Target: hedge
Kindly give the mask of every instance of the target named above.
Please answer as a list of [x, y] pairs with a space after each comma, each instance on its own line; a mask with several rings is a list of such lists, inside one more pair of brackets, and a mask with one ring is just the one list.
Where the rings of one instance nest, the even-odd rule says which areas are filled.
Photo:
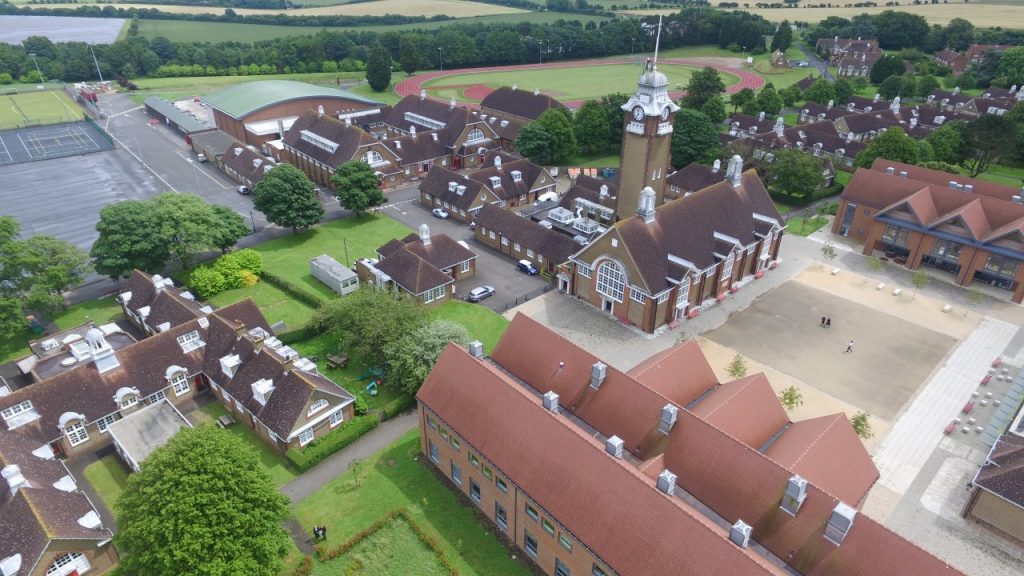
[[307, 340], [319, 335], [321, 333], [310, 324], [306, 324], [298, 328], [284, 332], [275, 336], [284, 344], [291, 344]]
[[[459, 571], [447, 552], [442, 550], [437, 537], [429, 533], [412, 518], [405, 507], [389, 512], [374, 522], [369, 526], [358, 532], [347, 541], [334, 548], [317, 547], [317, 554], [321, 561], [330, 561], [351, 551], [356, 545], [393, 522], [400, 519], [406, 522], [416, 535], [420, 541], [434, 553], [450, 576], [459, 576]], [[362, 563], [356, 565], [362, 568]]]
[[316, 309], [323, 304], [325, 300], [300, 288], [291, 282], [283, 278], [264, 270], [261, 276], [264, 281], [290, 295], [296, 299]]
[[300, 565], [293, 571], [292, 576], [308, 576], [312, 573], [313, 567], [312, 558], [309, 556], [304, 556], [304, 557]]
[[379, 420], [377, 416], [371, 414], [357, 417], [350, 420], [343, 422], [341, 426], [327, 435], [316, 440], [302, 450], [288, 449], [285, 455], [301, 472], [305, 472], [328, 457], [346, 447], [362, 436], [377, 427]]
[[414, 396], [407, 394], [402, 394], [402, 395], [390, 401], [381, 408], [381, 410], [384, 414], [384, 418], [387, 419], [399, 414], [415, 404], [416, 401]]

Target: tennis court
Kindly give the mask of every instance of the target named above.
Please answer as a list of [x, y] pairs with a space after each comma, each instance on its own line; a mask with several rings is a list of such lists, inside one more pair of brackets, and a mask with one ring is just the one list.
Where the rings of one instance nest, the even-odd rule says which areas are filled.
[[34, 92], [6, 93], [0, 96], [0, 129], [6, 129], [30, 126], [64, 123], [83, 119], [83, 111], [65, 92], [58, 90], [47, 90]]
[[5, 165], [78, 155], [112, 149], [113, 145], [107, 136], [99, 131], [97, 127], [87, 122], [68, 123], [0, 131], [0, 166]]

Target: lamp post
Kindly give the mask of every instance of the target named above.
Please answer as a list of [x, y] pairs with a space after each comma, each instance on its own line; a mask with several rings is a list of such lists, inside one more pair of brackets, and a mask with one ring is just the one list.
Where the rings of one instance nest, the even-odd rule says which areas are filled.
[[539, 63], [542, 64], [543, 62], [543, 45], [544, 41], [542, 39], [538, 41], [539, 47]]
[[254, 235], [257, 231], [255, 223], [254, 215], [252, 210], [250, 210], [250, 217], [252, 225]]
[[443, 73], [443, 47], [438, 46], [439, 58], [439, 68]]
[[631, 45], [631, 58], [634, 54], [635, 46], [635, 42], [636, 38], [634, 37], [630, 40], [632, 40]]
[[37, 58], [35, 53], [31, 53], [28, 55], [32, 58], [36, 68], [40, 79], [40, 84], [37, 88], [43, 88], [44, 80], [41, 70], [38, 64]]

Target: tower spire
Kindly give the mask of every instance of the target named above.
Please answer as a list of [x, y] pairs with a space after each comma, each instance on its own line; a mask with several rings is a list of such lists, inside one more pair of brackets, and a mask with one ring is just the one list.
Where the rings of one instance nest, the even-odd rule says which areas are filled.
[[654, 61], [653, 63], [656, 67], [660, 43], [660, 37], [662, 26], [662, 20], [663, 16], [659, 15], [658, 31], [656, 37], [656, 43], [654, 57]]

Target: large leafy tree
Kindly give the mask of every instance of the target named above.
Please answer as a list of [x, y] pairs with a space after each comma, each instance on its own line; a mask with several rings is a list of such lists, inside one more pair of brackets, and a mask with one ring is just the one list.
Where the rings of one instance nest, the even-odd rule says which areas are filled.
[[462, 325], [447, 320], [435, 320], [404, 335], [387, 346], [386, 355], [389, 363], [388, 368], [388, 380], [412, 396], [416, 393], [444, 349], [448, 344], [453, 342], [463, 346], [468, 345], [470, 337], [467, 331]]
[[353, 350], [369, 363], [377, 364], [387, 360], [385, 351], [389, 345], [415, 330], [425, 322], [425, 311], [410, 298], [385, 290], [380, 290], [364, 285], [358, 290], [340, 298], [331, 300], [317, 311], [312, 321], [312, 326], [321, 331], [328, 331], [337, 336], [343, 348]]
[[332, 177], [332, 182], [336, 188], [336, 194], [341, 205], [358, 216], [375, 206], [382, 205], [385, 199], [380, 187], [380, 179], [372, 168], [364, 162], [357, 160], [353, 160], [345, 163], [338, 167]]
[[845, 104], [855, 94], [855, 89], [851, 81], [845, 78], [841, 78], [836, 81], [834, 85], [836, 100], [836, 104]]
[[952, 50], [964, 52], [974, 41], [974, 36], [975, 26], [969, 21], [962, 18], [953, 18], [947, 25], [945, 31], [946, 47]]
[[621, 108], [629, 99], [628, 95], [621, 93], [615, 93], [604, 96], [600, 101], [608, 116], [610, 140], [608, 145], [613, 148], [617, 148], [621, 145], [623, 132], [625, 111]]
[[548, 159], [552, 156], [552, 139], [549, 133], [539, 124], [535, 122], [530, 122], [523, 127], [519, 132], [517, 136], [515, 145], [516, 149], [519, 153], [535, 162], [540, 163]]
[[126, 278], [135, 268], [149, 273], [162, 272], [171, 255], [169, 246], [161, 234], [153, 233], [159, 229], [158, 216], [148, 201], [127, 200], [104, 207], [100, 212], [100, 219], [96, 227], [99, 234], [90, 251], [96, 271], [113, 279]]
[[891, 76], [896, 76], [901, 75], [905, 70], [904, 64], [897, 56], [889, 55], [884, 55], [877, 60], [872, 66], [870, 73], [870, 80], [872, 84], [879, 85]]
[[222, 205], [212, 205], [211, 208], [218, 223], [218, 227], [214, 230], [213, 239], [214, 246], [215, 246], [225, 253], [243, 237], [247, 235], [250, 231], [249, 227], [240, 215], [232, 209]]
[[739, 91], [731, 95], [729, 102], [733, 107], [733, 111], [735, 112], [741, 109], [746, 104], [751, 101], [756, 99], [756, 93], [750, 88], [744, 88]]
[[573, 128], [576, 140], [581, 149], [589, 153], [606, 150], [611, 136], [608, 115], [604, 107], [596, 101], [590, 100], [583, 104], [576, 112], [573, 119]]
[[780, 113], [784, 105], [783, 100], [774, 87], [770, 86], [766, 86], [757, 96], [758, 108], [769, 116], [774, 116]]
[[792, 30], [788, 20], [784, 20], [780, 25], [773, 38], [769, 49], [773, 52], [777, 50], [784, 52], [792, 43]]
[[819, 78], [803, 94], [804, 100], [825, 104], [831, 101], [835, 101], [837, 97], [835, 86], [823, 78]]
[[966, 123], [957, 121], [939, 127], [926, 137], [926, 141], [931, 145], [935, 161], [951, 164], [958, 164], [963, 161]]
[[120, 553], [122, 570], [128, 574], [220, 576], [238, 575], [275, 576], [287, 551], [288, 536], [282, 525], [287, 516], [287, 499], [278, 493], [268, 473], [262, 468], [253, 451], [234, 436], [207, 425], [181, 430], [165, 445], [152, 453], [143, 463], [140, 471], [130, 476], [126, 488], [116, 504], [119, 528], [114, 541]]
[[406, 34], [401, 37], [399, 47], [401, 68], [406, 74], [411, 75], [419, 68], [420, 62], [420, 55], [418, 47], [418, 36], [414, 34]]
[[994, 61], [998, 60], [998, 64], [996, 68], [996, 75], [1004, 81], [1006, 85], [1011, 85], [1015, 84], [1019, 86], [1024, 84], [1024, 47], [1018, 46], [1005, 50], [998, 58], [986, 58], [985, 61]]
[[191, 267], [195, 256], [204, 251], [219, 247], [221, 228], [221, 221], [208, 204], [200, 196], [193, 194], [163, 193], [150, 200], [157, 220], [157, 234], [167, 242], [171, 254], [186, 268]]
[[715, 96], [720, 96], [725, 90], [725, 86], [717, 70], [710, 67], [706, 67], [701, 70], [693, 73], [686, 88], [687, 93], [681, 102], [684, 107], [696, 110], [700, 110], [709, 99]]
[[279, 226], [290, 228], [295, 232], [313, 226], [322, 220], [325, 211], [318, 199], [314, 184], [302, 171], [288, 164], [279, 164], [265, 174], [264, 178], [253, 188], [254, 207], [265, 215], [268, 221]]
[[900, 127], [891, 127], [882, 134], [871, 140], [864, 149], [855, 157], [855, 166], [867, 168], [871, 166], [875, 159], [880, 158], [911, 164], [915, 164], [919, 161], [920, 149], [915, 140], [910, 137]]
[[823, 176], [823, 165], [821, 159], [809, 154], [790, 149], [777, 150], [774, 160], [769, 167], [769, 186], [774, 190], [786, 194], [800, 196], [808, 196], [821, 185]]
[[1000, 158], [1009, 158], [1015, 153], [1019, 141], [1020, 135], [1017, 125], [1010, 119], [1005, 116], [999, 116], [991, 114], [985, 114], [968, 123], [965, 132], [965, 165], [968, 169], [970, 177], [975, 177], [986, 171], [993, 162]]
[[673, 167], [680, 168], [694, 162], [709, 163], [720, 157], [722, 153], [722, 148], [715, 126], [707, 116], [698, 111], [684, 108], [679, 110], [675, 116], [671, 146], [671, 162]]
[[391, 82], [392, 70], [391, 57], [385, 48], [378, 42], [373, 45], [370, 50], [367, 58], [366, 67], [366, 78], [371, 89], [377, 92], [381, 92], [387, 89]]
[[714, 96], [706, 101], [700, 110], [703, 113], [714, 123], [721, 123], [727, 118], [727, 111], [723, 99], [719, 96]]
[[549, 109], [544, 112], [535, 120], [549, 135], [551, 139], [551, 156], [549, 160], [553, 163], [558, 162], [577, 153], [578, 146], [571, 121], [569, 116], [565, 111], [558, 109]]

